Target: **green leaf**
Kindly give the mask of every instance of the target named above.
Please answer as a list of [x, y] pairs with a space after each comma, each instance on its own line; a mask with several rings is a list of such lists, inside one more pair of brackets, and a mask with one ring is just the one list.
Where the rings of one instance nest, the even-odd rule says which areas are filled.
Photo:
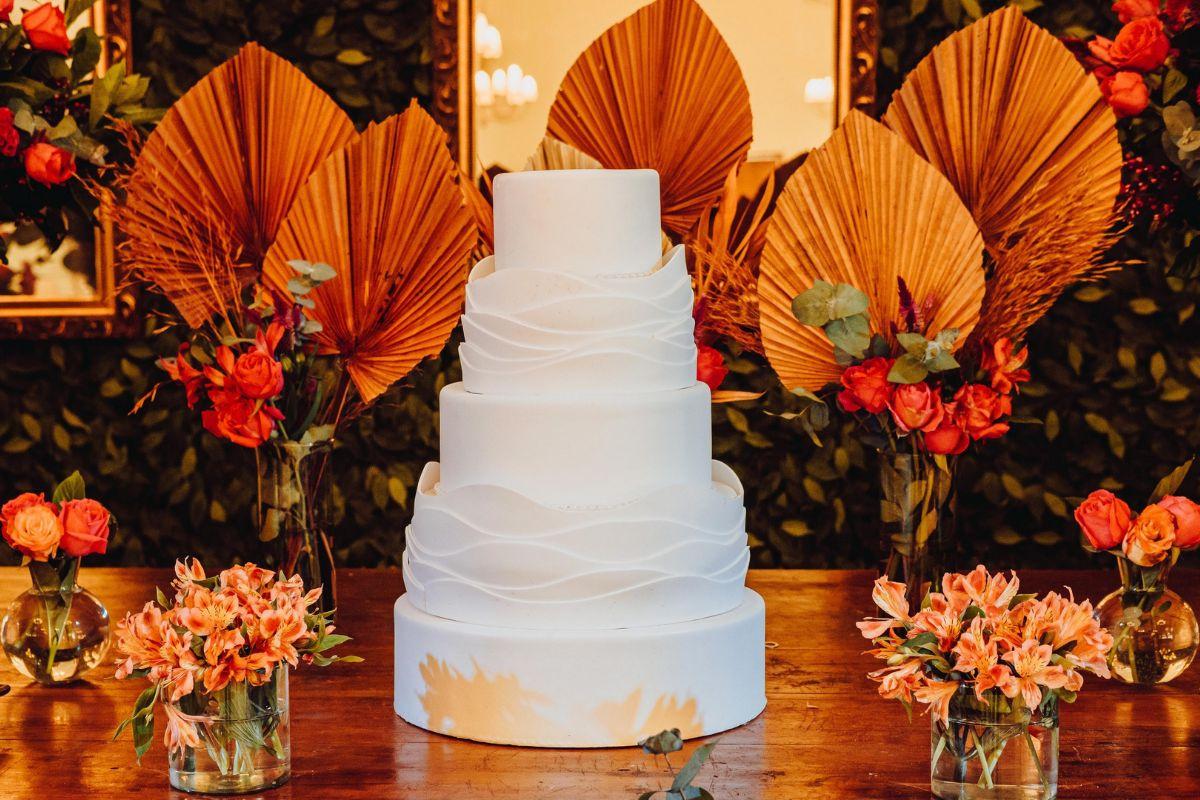
[[117, 87], [121, 84], [125, 77], [125, 62], [119, 62], [111, 67], [102, 77], [93, 82], [91, 94], [89, 114], [89, 130], [97, 130], [109, 110]]
[[834, 319], [824, 326], [826, 334], [836, 347], [856, 358], [863, 358], [866, 350], [870, 343], [869, 319], [863, 314], [856, 314], [844, 318]]
[[896, 339], [907, 352], [922, 359], [930, 342], [925, 337], [920, 334], [908, 332], [902, 332], [896, 334]]
[[792, 313], [803, 324], [818, 327], [823, 327], [831, 320], [830, 307], [834, 294], [834, 286], [822, 280], [817, 280], [812, 287], [794, 298], [792, 302]]
[[961, 6], [971, 20], [979, 20], [983, 15], [983, 11], [978, 1], [979, 0], [961, 0]]
[[696, 777], [718, 743], [719, 739], [703, 744], [694, 751], [689, 759], [676, 775], [671, 785], [672, 790], [678, 791], [690, 785]]
[[869, 307], [869, 298], [860, 290], [848, 284], [839, 284], [835, 287], [830, 306], [830, 318], [835, 319], [842, 319], [865, 314]]
[[1188, 77], [1178, 70], [1172, 67], [1167, 72], [1163, 82], [1163, 95], [1162, 100], [1164, 104], [1172, 101], [1179, 93], [1185, 89], [1188, 83]]
[[893, 365], [887, 377], [888, 381], [900, 384], [914, 384], [925, 380], [929, 372], [922, 360], [910, 354], [906, 354], [899, 357]]
[[101, 42], [99, 37], [92, 28], [83, 28], [75, 38], [72, 44], [71, 55], [71, 74], [72, 82], [77, 84], [94, 70], [99, 61], [101, 53]]
[[368, 62], [372, 59], [360, 50], [354, 49], [347, 49], [339, 52], [336, 58], [338, 62], [350, 66], [359, 66]]
[[1193, 457], [1173, 470], [1161, 479], [1152, 492], [1148, 502], [1152, 504], [1157, 502], [1166, 496], [1175, 494], [1186, 478], [1194, 462]]
[[327, 281], [336, 277], [337, 273], [335, 269], [327, 263], [320, 262], [312, 265], [309, 274], [309, 278], [314, 282], [319, 283]]
[[52, 496], [52, 502], [57, 503], [62, 503], [71, 500], [85, 499], [86, 495], [85, 483], [80, 473], [75, 471], [60, 483], [54, 490]]
[[18, 77], [8, 81], [0, 82], [0, 95], [14, 94], [25, 100], [32, 106], [40, 108], [52, 99], [55, 94], [55, 90], [49, 86], [34, 79], [23, 77]]
[[68, 26], [81, 14], [85, 11], [91, 8], [94, 4], [94, 0], [68, 0], [64, 8], [65, 21]]

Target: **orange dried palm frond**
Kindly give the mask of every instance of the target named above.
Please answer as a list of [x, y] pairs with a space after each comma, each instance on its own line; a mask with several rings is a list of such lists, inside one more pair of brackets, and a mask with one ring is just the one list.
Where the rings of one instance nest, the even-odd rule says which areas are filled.
[[167, 296], [189, 324], [196, 328], [224, 310], [245, 284], [254, 280], [279, 226], [305, 180], [322, 161], [353, 138], [355, 129], [343, 111], [293, 65], [255, 44], [247, 44], [237, 55], [212, 71], [173, 105], [142, 148], [117, 222], [126, 238], [121, 254], [128, 267]]
[[704, 212], [693, 229], [684, 239], [689, 251], [695, 301], [697, 340], [705, 340], [714, 336], [728, 337], [743, 347], [759, 354], [763, 353], [758, 321], [757, 285], [758, 265], [767, 230], [766, 212], [774, 196], [774, 181], [771, 173], [752, 201], [743, 202], [738, 186], [739, 169], [735, 168], [728, 175], [719, 202]]
[[[994, 264], [975, 341], [990, 341], [1001, 335], [1020, 337], [1071, 283], [1101, 275], [1109, 268], [1101, 260], [1116, 221], [1116, 203], [1121, 181], [1122, 155], [1113, 116], [1096, 83], [1061, 42], [1010, 5], [955, 34], [936, 47], [910, 74], [885, 115], [884, 122], [949, 178], [977, 221]], [[992, 298], [1009, 298], [998, 306]], [[1070, 216], [1063, 212], [1069, 198]]]
[[539, 144], [536, 150], [529, 158], [524, 166], [524, 171], [589, 169], [599, 169], [603, 168], [599, 161], [576, 148], [547, 135]]
[[467, 273], [467, 257], [477, 238], [475, 223], [456, 182], [459, 173], [446, 146], [445, 135], [431, 117], [414, 103], [404, 113], [369, 127], [359, 138], [327, 159], [311, 177], [297, 197], [264, 261], [264, 279], [281, 291], [295, 273], [288, 263], [295, 259], [328, 263], [338, 274], [309, 293], [315, 304], [309, 315], [324, 327], [316, 336], [321, 352], [340, 356], [363, 402], [370, 402], [427, 357], [438, 354], [458, 321]]
[[660, 173], [663, 226], [679, 236], [688, 232], [700, 214], [719, 197], [726, 174], [744, 159], [753, 136], [749, 94], [739, 66], [725, 41], [695, 0], [657, 0], [607, 30], [584, 51], [565, 76], [549, 113], [548, 134], [596, 158], [606, 168], [652, 168]]
[[762, 338], [767, 358], [787, 388], [817, 391], [841, 375], [829, 341], [820, 329], [801, 324], [792, 313], [792, 300], [819, 280], [852, 285], [868, 295], [871, 331], [890, 336], [900, 321], [898, 279], [903, 277], [918, 307], [924, 309], [924, 333], [931, 336], [948, 328], [957, 328], [964, 339], [977, 323], [984, 294], [983, 243], [979, 230], [949, 182], [891, 132], [860, 112], [852, 112], [825, 145], [810, 154], [784, 187], [768, 226], [758, 285]]
[[488, 197], [484, 195], [478, 184], [465, 172], [459, 172], [459, 182], [466, 204], [476, 223], [478, 235], [472, 254], [475, 261], [481, 260], [494, 253], [494, 215], [491, 199], [491, 181], [486, 172], [481, 178], [488, 188]]

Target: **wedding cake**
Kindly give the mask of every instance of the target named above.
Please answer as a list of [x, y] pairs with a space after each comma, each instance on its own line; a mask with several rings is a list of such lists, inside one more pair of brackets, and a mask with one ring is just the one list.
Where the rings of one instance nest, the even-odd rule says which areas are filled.
[[428, 464], [420, 477], [402, 565], [406, 592], [395, 604], [395, 710], [404, 720], [433, 731], [486, 742], [557, 747], [626, 746], [665, 728], [679, 727], [686, 738], [722, 731], [753, 719], [764, 707], [764, 602], [743, 584], [749, 559], [742, 485], [729, 467], [711, 459], [711, 411], [709, 387], [697, 381], [691, 286], [682, 246], [662, 255], [657, 172], [649, 170], [565, 170], [505, 174], [495, 180], [495, 254], [474, 266], [467, 287], [461, 381], [440, 392], [441, 462]]

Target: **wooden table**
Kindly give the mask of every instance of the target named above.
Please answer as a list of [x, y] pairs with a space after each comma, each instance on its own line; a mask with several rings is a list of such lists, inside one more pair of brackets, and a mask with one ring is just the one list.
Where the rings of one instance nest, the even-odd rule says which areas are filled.
[[[724, 736], [698, 782], [720, 799], [928, 798], [929, 726], [924, 716], [909, 723], [899, 703], [880, 700], [864, 674], [874, 665], [852, 623], [870, 610], [870, 574], [863, 571], [755, 571], [748, 582], [766, 598], [768, 708], [759, 719]], [[406, 800], [486, 798], [634, 800], [640, 792], [666, 785], [664, 766], [635, 748], [584, 751], [540, 750], [481, 745], [432, 734], [402, 722], [392, 713], [391, 607], [403, 587], [397, 571], [343, 570], [340, 627], [357, 639], [345, 650], [364, 656], [366, 663], [302, 669], [292, 678], [294, 778], [267, 798], [402, 798]], [[138, 767], [129, 738], [111, 742], [114, 726], [127, 714], [142, 682], [114, 680], [108, 667], [94, 671], [91, 681], [64, 688], [42, 688], [22, 678], [4, 661], [0, 681], [13, 684], [12, 694], [0, 700], [0, 798], [186, 798], [167, 789], [164, 750], [159, 739]], [[1060, 797], [1153, 800], [1200, 798], [1200, 666], [1167, 686], [1147, 690], [1089, 678], [1077, 704], [1063, 708]], [[169, 582], [166, 570], [84, 568], [82, 582], [103, 599], [116, 619], [154, 595], [152, 586]], [[1024, 586], [1039, 592], [1068, 583], [1078, 595], [1098, 599], [1115, 584], [1114, 572], [1026, 572]], [[6, 601], [28, 586], [24, 571], [0, 568], [0, 599]], [[1171, 582], [1193, 605], [1200, 597], [1197, 573], [1179, 570]]]

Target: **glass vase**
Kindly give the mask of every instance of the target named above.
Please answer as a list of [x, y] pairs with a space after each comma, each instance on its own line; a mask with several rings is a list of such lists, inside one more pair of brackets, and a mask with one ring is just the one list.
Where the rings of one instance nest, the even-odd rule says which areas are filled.
[[174, 736], [175, 745], [168, 749], [169, 780], [172, 787], [181, 791], [206, 794], [241, 794], [259, 792], [285, 783], [290, 777], [290, 727], [287, 665], [281, 663], [262, 686], [253, 686], [244, 681], [231, 683], [212, 695], [194, 691], [166, 709], [168, 737]]
[[1099, 621], [1112, 635], [1114, 641], [1108, 657], [1110, 671], [1123, 682], [1150, 685], [1169, 682], [1184, 672], [1194, 659], [1200, 635], [1196, 616], [1190, 606], [1166, 586], [1169, 563], [1151, 568], [1144, 568], [1118, 557], [1122, 586], [1109, 594], [1097, 606]]
[[44, 685], [61, 685], [78, 680], [89, 670], [101, 663], [108, 650], [110, 639], [109, 615], [104, 605], [93, 595], [77, 583], [79, 559], [59, 557], [48, 562], [32, 562], [28, 564], [33, 586], [13, 600], [0, 624], [0, 634], [5, 652], [18, 672]]
[[884, 555], [882, 572], [888, 579], [906, 584], [910, 609], [918, 609], [927, 591], [939, 589], [942, 576], [954, 563], [955, 482], [956, 462], [954, 458], [915, 450], [911, 452], [880, 451], [882, 547]]
[[324, 587], [318, 608], [322, 613], [336, 607], [336, 579], [331, 543], [325, 529], [327, 518], [327, 468], [333, 447], [332, 441], [304, 442], [270, 440], [258, 448], [258, 503], [256, 509], [256, 522], [260, 540], [273, 549], [266, 560], [286, 575], [301, 575], [306, 589]]
[[1047, 695], [1038, 709], [1028, 709], [1018, 699], [1010, 700], [996, 690], [985, 692], [983, 700], [978, 699], [971, 684], [963, 684], [950, 702], [947, 720], [933, 720], [931, 739], [931, 788], [933, 796], [941, 800], [1051, 800], [1057, 796], [1059, 735], [1057, 696]]

